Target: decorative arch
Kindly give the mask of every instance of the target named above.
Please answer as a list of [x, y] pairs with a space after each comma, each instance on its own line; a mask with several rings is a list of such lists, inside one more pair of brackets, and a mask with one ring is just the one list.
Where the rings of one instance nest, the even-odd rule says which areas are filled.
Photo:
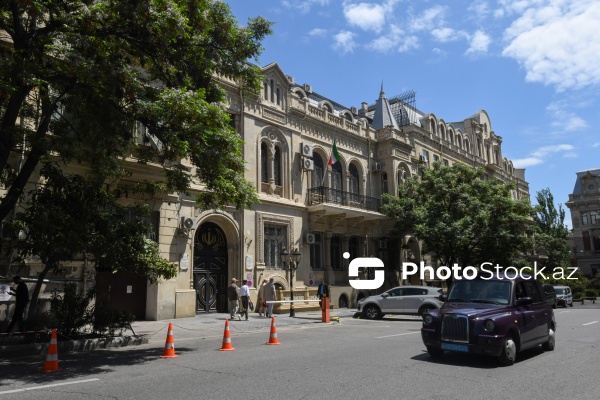
[[354, 122], [354, 117], [350, 111], [348, 110], [341, 110], [339, 116], [350, 122]]
[[308, 97], [303, 89], [299, 87], [295, 87], [291, 89], [292, 94], [297, 96], [298, 98], [303, 99], [307, 98]]
[[331, 102], [327, 100], [322, 100], [322, 101], [318, 103], [319, 108], [324, 110], [330, 113], [333, 113], [334, 108]]
[[289, 147], [284, 135], [279, 129], [272, 127], [266, 127], [258, 137], [257, 153], [256, 158], [260, 163], [257, 168], [257, 181], [259, 185], [256, 190], [260, 193], [267, 193], [271, 195], [278, 195], [287, 198], [290, 196], [289, 189], [289, 184], [291, 177], [289, 157], [290, 152]]

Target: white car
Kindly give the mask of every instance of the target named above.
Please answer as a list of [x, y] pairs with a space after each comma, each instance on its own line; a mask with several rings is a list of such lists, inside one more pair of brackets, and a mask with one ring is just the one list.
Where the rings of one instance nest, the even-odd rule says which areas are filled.
[[384, 293], [367, 297], [358, 301], [358, 310], [365, 318], [372, 319], [377, 319], [381, 318], [386, 314], [422, 315], [431, 310], [440, 308], [443, 303], [438, 297], [442, 294], [442, 289], [426, 286], [401, 286], [389, 290]]
[[554, 286], [557, 298], [557, 305], [566, 307], [568, 306], [573, 307], [573, 297], [571, 289], [569, 286], [555, 285]]

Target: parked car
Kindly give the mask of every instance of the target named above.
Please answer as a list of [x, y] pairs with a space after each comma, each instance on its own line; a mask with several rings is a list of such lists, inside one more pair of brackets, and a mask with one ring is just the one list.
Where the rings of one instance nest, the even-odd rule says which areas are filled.
[[546, 302], [542, 285], [532, 277], [518, 277], [511, 279], [501, 276], [490, 279], [457, 280], [453, 283], [445, 303], [439, 310], [432, 310], [424, 315], [421, 332], [423, 341], [431, 357], [440, 357], [447, 351], [496, 356], [502, 365], [511, 365], [515, 362], [518, 352], [540, 345], [547, 351], [554, 351], [555, 341], [556, 323], [552, 307]]
[[438, 298], [442, 292], [442, 288], [437, 288], [426, 286], [400, 286], [389, 290], [384, 293], [367, 297], [358, 301], [358, 310], [365, 318], [372, 319], [377, 319], [381, 318], [386, 314], [393, 314], [422, 315], [431, 310], [439, 308], [444, 303]]
[[554, 288], [556, 292], [557, 298], [557, 304], [562, 306], [566, 308], [568, 306], [573, 307], [573, 297], [571, 289], [569, 286], [555, 285], [554, 284]]
[[552, 306], [552, 308], [556, 309], [557, 307], [557, 295], [553, 285], [549, 284], [544, 284], [543, 287], [546, 302]]

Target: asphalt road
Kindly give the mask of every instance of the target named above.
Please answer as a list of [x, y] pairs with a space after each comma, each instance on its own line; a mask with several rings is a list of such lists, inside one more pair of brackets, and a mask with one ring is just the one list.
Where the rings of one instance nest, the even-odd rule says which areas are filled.
[[222, 335], [189, 336], [176, 341], [177, 359], [159, 359], [164, 341], [151, 341], [148, 345], [75, 354], [65, 354], [60, 361], [61, 371], [43, 374], [39, 357], [25, 357], [12, 360], [0, 360], [0, 399], [7, 399], [195, 399], [379, 399], [383, 398], [404, 399], [597, 399], [600, 373], [600, 307], [577, 307], [554, 310], [558, 324], [556, 350], [544, 353], [541, 348], [519, 353], [515, 366], [500, 368], [493, 358], [448, 353], [439, 361], [431, 360], [420, 339], [420, 320], [416, 318], [386, 318], [377, 321], [343, 318], [340, 324], [310, 324], [285, 326], [277, 331], [280, 345], [265, 345], [269, 338], [269, 330], [231, 330], [233, 352], [221, 352]]

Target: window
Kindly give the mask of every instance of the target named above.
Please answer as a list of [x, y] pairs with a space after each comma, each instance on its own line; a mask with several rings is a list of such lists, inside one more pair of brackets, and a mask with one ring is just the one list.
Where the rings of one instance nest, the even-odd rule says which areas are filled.
[[323, 270], [322, 257], [322, 235], [319, 233], [315, 233], [315, 243], [310, 245], [310, 263], [311, 267], [315, 270]]
[[341, 253], [342, 255], [341, 244], [341, 237], [338, 235], [334, 235], [331, 240], [330, 249], [330, 257], [331, 265], [333, 270], [342, 270], [342, 260]]
[[359, 238], [355, 236], [352, 236], [349, 240], [349, 247], [348, 251], [350, 255], [350, 257], [349, 261], [360, 256]]
[[440, 160], [439, 156], [434, 154], [433, 157], [433, 161], [435, 162], [439, 162]]
[[359, 177], [357, 167], [353, 164], [351, 164], [349, 168], [350, 177], [349, 178], [349, 192], [355, 194], [359, 194]]
[[404, 291], [403, 295], [406, 296], [411, 296], [426, 295], [427, 293], [427, 289], [411, 288], [405, 288]]
[[261, 182], [266, 183], [268, 183], [268, 150], [266, 142], [262, 142], [261, 145]]
[[540, 293], [536, 284], [536, 282], [529, 280], [524, 282], [527, 292], [528, 296], [532, 298], [533, 299], [533, 303], [540, 303], [542, 302], [542, 298]]
[[313, 188], [323, 186], [324, 172], [324, 167], [322, 158], [317, 154], [313, 152], [314, 171], [313, 169], [311, 182]]
[[381, 175], [381, 187], [382, 193], [389, 193], [387, 172], [386, 174], [384, 171]]
[[342, 163], [338, 162], [332, 165], [332, 172], [331, 176], [332, 180], [331, 185], [332, 188], [338, 190], [343, 190], [342, 177], [342, 169], [341, 164]]
[[277, 88], [276, 91], [276, 101], [277, 105], [280, 105], [281, 101], [281, 93], [280, 88]]
[[270, 83], [270, 101], [273, 102], [274, 102], [275, 98], [275, 85], [273, 80], [271, 78]]
[[462, 148], [462, 140], [459, 134], [458, 136], [457, 134], [456, 139], [456, 143], [457, 147]]
[[287, 227], [283, 225], [264, 224], [264, 262], [266, 268], [275, 269], [282, 269], [283, 265], [281, 259], [280, 254], [284, 246], [288, 243], [287, 236]]
[[423, 150], [422, 152], [422, 156], [425, 166], [429, 167], [429, 152], [427, 150]]
[[583, 211], [582, 213], [581, 211], [582, 225], [588, 225], [589, 223], [588, 213], [587, 211]]
[[600, 224], [600, 211], [590, 211], [590, 223], [593, 224]]
[[594, 249], [596, 253], [600, 252], [600, 236], [596, 235], [592, 236], [592, 241]]
[[278, 186], [282, 186], [281, 169], [281, 152], [280, 148], [276, 146], [275, 148], [274, 161], [274, 168], [273, 172], [275, 184]]
[[448, 165], [449, 167], [449, 163], [448, 160], [444, 159], [443, 161], [443, 165], [447, 167]]

